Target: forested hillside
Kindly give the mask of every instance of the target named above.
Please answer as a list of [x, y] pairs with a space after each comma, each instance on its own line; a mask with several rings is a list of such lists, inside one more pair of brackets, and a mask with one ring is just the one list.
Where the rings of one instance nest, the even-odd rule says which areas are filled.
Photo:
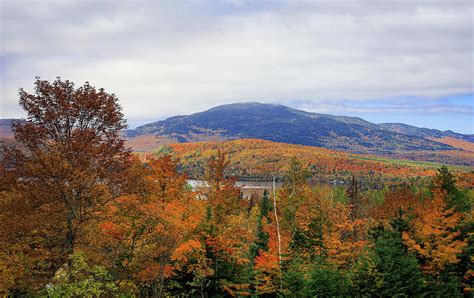
[[[35, 82], [35, 94], [20, 90], [20, 105], [28, 114], [27, 121], [12, 125], [18, 146], [4, 147], [0, 165], [0, 296], [92, 297], [159, 297], [182, 296], [189, 297], [286, 296], [290, 297], [405, 296], [473, 296], [473, 269], [474, 235], [473, 209], [474, 191], [467, 169], [408, 164], [372, 157], [257, 140], [242, 140], [223, 143], [178, 144], [163, 148], [141, 160], [126, 147], [120, 135], [125, 123], [117, 97], [87, 83], [80, 87], [59, 78], [52, 83], [39, 79]], [[240, 189], [235, 186], [236, 174], [260, 175], [271, 178], [278, 177], [283, 183], [281, 188], [247, 200], [242, 198]], [[187, 182], [188, 170], [208, 183], [194, 191]], [[317, 180], [339, 174], [348, 182], [342, 186], [334, 186]], [[368, 175], [390, 178], [390, 182], [379, 178], [377, 185], [366, 183]]]
[[[419, 180], [436, 175], [436, 168], [440, 167], [440, 163], [417, 162], [395, 159], [382, 158], [374, 155], [368, 155], [352, 154], [318, 147], [294, 145], [254, 139], [238, 140], [219, 142], [181, 143], [162, 146], [150, 153], [140, 153], [139, 156], [144, 160], [170, 153], [174, 157], [180, 159], [179, 169], [194, 179], [202, 177], [208, 159], [219, 151], [226, 152], [229, 164], [226, 174], [243, 179], [270, 179], [274, 176], [281, 177], [293, 158], [297, 158], [310, 170], [311, 174], [310, 180], [314, 183], [327, 183], [331, 184], [346, 183], [354, 175], [375, 183], [398, 183], [402, 181]], [[474, 186], [474, 166], [450, 166], [464, 183]]]

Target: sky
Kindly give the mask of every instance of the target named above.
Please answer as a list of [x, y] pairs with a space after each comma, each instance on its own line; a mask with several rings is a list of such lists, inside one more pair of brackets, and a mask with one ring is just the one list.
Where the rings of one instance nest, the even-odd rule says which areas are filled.
[[401, 122], [413, 125], [474, 134], [474, 2], [470, 0], [388, 1], [337, 1], [241, 1], [237, 0], [217, 1], [150, 1], [130, 0], [96, 1], [0, 0], [0, 118], [16, 118], [26, 116], [18, 105], [18, 87], [32, 92], [35, 76], [52, 81], [58, 76], [81, 85], [86, 81], [117, 95], [130, 127], [178, 115], [194, 113], [222, 104], [237, 102], [257, 102], [282, 104], [314, 112], [361, 117], [372, 122]]

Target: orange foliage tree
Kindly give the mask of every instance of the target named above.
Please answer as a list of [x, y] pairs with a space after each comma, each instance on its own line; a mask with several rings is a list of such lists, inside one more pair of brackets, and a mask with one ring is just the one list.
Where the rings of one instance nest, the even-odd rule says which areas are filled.
[[[303, 266], [307, 265], [308, 270], [315, 261], [321, 263], [324, 261], [337, 267], [342, 269], [346, 269], [352, 264], [367, 245], [365, 234], [367, 219], [353, 216], [355, 213], [353, 204], [345, 204], [335, 200], [333, 190], [326, 186], [320, 186], [315, 191], [307, 187], [305, 198], [296, 213], [296, 228], [293, 233], [292, 243], [290, 245], [292, 253], [297, 255], [303, 262]], [[300, 189], [304, 190], [305, 186]]]
[[354, 262], [366, 246], [367, 242], [365, 239], [365, 231], [366, 219], [353, 219], [353, 206], [336, 202], [330, 210], [328, 220], [329, 224], [325, 232], [326, 236], [323, 241], [327, 256], [327, 261], [339, 268], [347, 268], [350, 264]]
[[384, 195], [384, 199], [382, 203], [378, 205], [373, 207], [370, 211], [370, 213], [375, 220], [382, 220], [386, 225], [394, 218], [401, 217], [404, 219], [408, 220], [414, 216], [415, 216], [415, 211], [420, 209], [423, 203], [423, 198], [419, 194], [415, 194], [409, 187], [408, 185], [403, 185], [393, 190], [388, 192]]
[[438, 185], [432, 190], [433, 194], [433, 198], [427, 202], [430, 206], [419, 206], [416, 210], [416, 217], [411, 221], [412, 229], [407, 232], [403, 232], [402, 237], [408, 247], [412, 250], [417, 252], [421, 258], [422, 262], [422, 268], [425, 273], [437, 275], [442, 272], [447, 264], [454, 264], [459, 262], [458, 254], [460, 254], [467, 245], [467, 241], [456, 239], [461, 232], [455, 230], [461, 221], [463, 216], [461, 213], [457, 212], [452, 209], [448, 209], [444, 198], [446, 195], [445, 191]]
[[114, 258], [107, 261], [124, 279], [128, 279], [139, 285], [148, 285], [152, 295], [162, 295], [165, 283], [173, 274], [175, 267], [173, 260], [178, 260], [184, 245], [196, 242], [196, 230], [204, 215], [204, 211], [202, 201], [196, 200], [195, 195], [187, 187], [186, 176], [178, 173], [176, 169], [177, 161], [168, 156], [154, 159], [148, 162], [149, 171], [147, 192], [142, 195], [124, 196], [107, 205], [107, 210], [102, 214], [103, 220], [100, 226], [103, 236], [98, 247], [114, 252], [108, 255]]
[[238, 214], [242, 209], [243, 203], [240, 199], [240, 189], [235, 186], [236, 178], [227, 178], [225, 171], [229, 164], [229, 162], [226, 158], [226, 154], [222, 151], [218, 150], [217, 155], [211, 157], [205, 170], [204, 178], [208, 185], [207, 189], [204, 193], [212, 212], [212, 215], [215, 222], [219, 224], [225, 222], [227, 216], [231, 214]]
[[[259, 249], [259, 253], [254, 260], [255, 264], [254, 268], [256, 272], [255, 281], [255, 286], [257, 293], [262, 295], [267, 294], [273, 294], [277, 293], [280, 287], [281, 277], [282, 272], [281, 271], [279, 253], [279, 244], [277, 235], [276, 222], [272, 213], [268, 213], [268, 217], [269, 221], [264, 220], [263, 231], [269, 236], [268, 241], [268, 250]], [[289, 243], [288, 238], [284, 238], [284, 243]]]

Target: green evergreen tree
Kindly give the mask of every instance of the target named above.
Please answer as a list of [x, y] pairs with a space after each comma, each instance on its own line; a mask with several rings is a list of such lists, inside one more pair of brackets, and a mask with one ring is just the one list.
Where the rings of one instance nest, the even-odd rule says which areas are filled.
[[289, 246], [294, 254], [298, 256], [305, 253], [310, 257], [310, 262], [322, 262], [324, 258], [323, 235], [323, 221], [324, 219], [320, 216], [311, 219], [307, 230], [297, 229], [292, 233], [292, 240]]
[[392, 229], [387, 230], [381, 225], [372, 228], [368, 233], [374, 243], [373, 249], [361, 257], [350, 272], [350, 277], [353, 294], [360, 296], [413, 296], [425, 294], [425, 281], [416, 256], [410, 253], [407, 249], [402, 240], [401, 233], [408, 228], [407, 224], [400, 216], [391, 221]]
[[375, 264], [375, 268], [380, 275], [381, 282], [377, 285], [378, 293], [382, 296], [389, 296], [406, 295], [410, 296], [422, 294], [424, 290], [424, 278], [419, 266], [418, 262], [415, 256], [409, 253], [401, 238], [401, 234], [397, 231], [386, 231], [376, 240], [374, 250]]
[[437, 173], [435, 179], [434, 177], [435, 182], [438, 181], [440, 182], [442, 189], [446, 191], [446, 196], [445, 200], [449, 208], [453, 208], [459, 212], [468, 212], [471, 208], [471, 203], [469, 198], [465, 192], [459, 190], [456, 185], [456, 180], [454, 176], [447, 166], [443, 165], [441, 168], [437, 169]]
[[260, 215], [263, 216], [267, 216], [268, 212], [272, 211], [272, 205], [269, 199], [268, 192], [265, 188], [263, 195], [260, 206]]
[[314, 297], [341, 297], [350, 295], [349, 278], [345, 275], [341, 273], [343, 272], [324, 266], [318, 265], [311, 271], [310, 278], [308, 284], [308, 290], [309, 296]]
[[379, 291], [380, 287], [383, 283], [382, 273], [378, 272], [376, 266], [374, 254], [362, 255], [349, 273], [351, 287], [351, 291], [354, 295], [364, 297], [374, 297], [379, 295]]
[[309, 297], [310, 295], [308, 288], [307, 281], [304, 275], [304, 270], [301, 265], [298, 261], [293, 261], [291, 265], [285, 270], [283, 278], [283, 284], [284, 290], [283, 292], [284, 296], [293, 297]]
[[263, 197], [260, 204], [260, 211], [259, 215], [257, 219], [257, 238], [254, 244], [250, 248], [250, 259], [253, 260], [258, 254], [261, 249], [267, 251], [268, 247], [269, 236], [263, 229], [263, 221], [266, 217], [271, 208], [270, 202], [268, 198], [268, 193], [265, 189]]

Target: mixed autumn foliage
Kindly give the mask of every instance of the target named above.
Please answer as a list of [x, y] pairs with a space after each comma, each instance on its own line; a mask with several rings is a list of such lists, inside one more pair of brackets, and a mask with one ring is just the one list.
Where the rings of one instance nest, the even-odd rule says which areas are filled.
[[[28, 113], [27, 121], [15, 124], [14, 131], [18, 146], [4, 149], [0, 172], [0, 295], [97, 296], [249, 296], [253, 295], [316, 296], [375, 296], [418, 295], [455, 296], [472, 294], [474, 273], [472, 269], [474, 246], [472, 208], [473, 193], [468, 184], [459, 185], [457, 177], [444, 166], [424, 180], [400, 181], [374, 188], [357, 177], [365, 170], [359, 160], [339, 159], [333, 151], [326, 152], [344, 165], [321, 164], [325, 176], [331, 167], [342, 168], [353, 175], [344, 188], [314, 182], [318, 159], [281, 161], [278, 148], [274, 148], [275, 162], [258, 163], [260, 172], [284, 180], [281, 189], [250, 200], [242, 199], [233, 176], [232, 160], [220, 149], [203, 160], [201, 176], [208, 185], [195, 191], [187, 184], [186, 165], [179, 158], [166, 152], [142, 162], [127, 150], [119, 135], [125, 124], [116, 96], [87, 84], [77, 89], [71, 82], [58, 79], [52, 83], [38, 79], [34, 95], [20, 91], [20, 104]], [[245, 152], [255, 159], [261, 156]]]
[[[149, 153], [140, 153], [141, 160], [145, 160], [151, 157], [169, 154], [180, 160], [180, 170], [187, 173], [191, 178], [201, 178], [210, 157], [215, 155], [220, 151], [226, 152], [228, 161], [227, 175], [250, 179], [265, 180], [270, 179], [274, 176], [282, 177], [287, 170], [291, 160], [296, 157], [311, 173], [310, 181], [315, 184], [320, 183], [338, 184], [349, 181], [353, 175], [367, 182], [371, 181], [374, 187], [379, 187], [389, 184], [398, 184], [403, 181], [417, 181], [436, 175], [436, 169], [440, 167], [440, 164], [383, 158], [377, 156], [354, 154], [317, 147], [288, 144], [255, 139], [240, 139], [222, 142], [211, 142], [183, 143], [164, 145]], [[468, 167], [450, 166], [452, 168], [462, 172], [457, 178], [462, 187], [474, 188], [474, 167]]]

